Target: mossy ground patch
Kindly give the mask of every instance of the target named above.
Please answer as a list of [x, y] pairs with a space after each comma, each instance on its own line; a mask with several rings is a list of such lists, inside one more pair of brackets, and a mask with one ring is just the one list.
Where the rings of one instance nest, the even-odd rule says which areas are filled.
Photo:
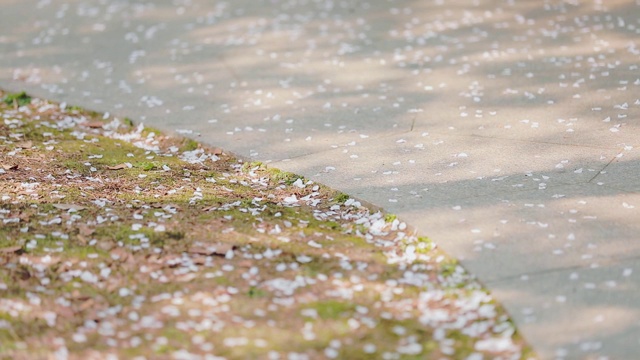
[[[427, 239], [399, 229], [400, 219], [367, 209], [345, 194], [337, 193], [294, 174], [277, 171], [259, 163], [245, 163], [192, 141], [165, 136], [160, 132], [76, 108], [65, 109], [37, 98], [25, 103], [1, 103], [4, 122], [0, 124], [0, 222], [0, 358], [48, 357], [64, 348], [72, 358], [118, 356], [125, 358], [144, 356], [155, 358], [211, 354], [226, 358], [260, 358], [268, 355], [352, 358], [387, 357], [399, 358], [446, 357], [452, 345], [456, 354], [481, 354], [486, 357], [519, 357], [527, 350], [504, 312], [469, 274]], [[476, 342], [504, 338], [509, 347], [477, 351]], [[445, 338], [433, 338], [435, 331], [444, 331]], [[471, 328], [484, 331], [462, 331]]]

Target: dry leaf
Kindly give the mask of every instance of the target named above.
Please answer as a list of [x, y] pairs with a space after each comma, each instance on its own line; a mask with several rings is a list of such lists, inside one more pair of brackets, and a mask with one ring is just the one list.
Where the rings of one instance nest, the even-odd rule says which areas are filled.
[[193, 247], [189, 248], [188, 252], [193, 254], [204, 255], [208, 256], [214, 254], [215, 252], [216, 251], [209, 248], [207, 248], [200, 246], [191, 246]]
[[107, 292], [112, 293], [116, 291], [117, 289], [121, 287], [121, 285], [119, 282], [113, 281], [109, 283], [106, 288]]
[[80, 312], [84, 311], [90, 308], [95, 305], [95, 301], [92, 299], [88, 299], [81, 304], [78, 309]]
[[197, 274], [193, 273], [186, 273], [188, 274], [181, 275], [176, 277], [175, 280], [181, 282], [189, 282], [193, 280], [197, 277]]
[[78, 234], [77, 237], [78, 242], [83, 246], [87, 244], [88, 242], [87, 238], [80, 234]]
[[31, 218], [31, 214], [24, 212], [20, 212], [18, 215], [18, 217], [21, 221], [28, 222], [29, 222]]
[[104, 124], [103, 122], [97, 121], [93, 121], [85, 123], [83, 125], [90, 128], [102, 128]]
[[23, 141], [25, 142], [21, 142], [14, 144], [19, 148], [28, 149], [33, 147], [33, 142], [31, 141]]
[[79, 290], [73, 290], [71, 294], [70, 294], [72, 299], [76, 300], [85, 301], [90, 299], [90, 296], [86, 294], [81, 293]]
[[17, 164], [13, 165], [6, 164], [2, 164], [1, 167], [5, 170], [14, 170], [18, 168], [18, 166]]
[[120, 164], [113, 166], [107, 166], [107, 169], [112, 170], [119, 170], [128, 168], [128, 166], [127, 165], [123, 163], [124, 164]]
[[10, 254], [15, 253], [17, 254], [22, 252], [22, 246], [10, 246], [12, 247], [0, 248], [0, 254]]
[[213, 150], [213, 154], [216, 155], [221, 155], [223, 152], [223, 150], [219, 148], [214, 148]]
[[86, 207], [78, 205], [72, 204], [53, 204], [54, 207], [58, 209], [65, 210], [79, 211], [85, 209], [86, 209]]
[[91, 228], [84, 224], [79, 224], [81, 225], [78, 225], [79, 234], [83, 236], [91, 236], [95, 231], [95, 229]]
[[114, 248], [115, 245], [113, 243], [107, 242], [99, 242], [97, 246], [100, 249], [105, 251], [109, 251]]
[[60, 306], [56, 308], [56, 314], [61, 317], [64, 318], [72, 318], [76, 315], [75, 314], [69, 307], [64, 306]]
[[196, 265], [202, 265], [206, 264], [206, 261], [207, 257], [205, 256], [194, 255], [193, 257], [192, 255], [191, 261]]

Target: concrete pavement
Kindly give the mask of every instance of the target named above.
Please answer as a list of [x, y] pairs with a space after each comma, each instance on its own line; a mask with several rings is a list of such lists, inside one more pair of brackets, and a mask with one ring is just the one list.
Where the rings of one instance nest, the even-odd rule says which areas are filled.
[[324, 183], [398, 214], [477, 274], [509, 311], [524, 335], [544, 359], [635, 359], [640, 339], [640, 1], [422, 1], [238, 0], [214, 3], [195, 0], [153, 1], [34, 1], [0, 0], [0, 87], [125, 116], [165, 130], [177, 132]]

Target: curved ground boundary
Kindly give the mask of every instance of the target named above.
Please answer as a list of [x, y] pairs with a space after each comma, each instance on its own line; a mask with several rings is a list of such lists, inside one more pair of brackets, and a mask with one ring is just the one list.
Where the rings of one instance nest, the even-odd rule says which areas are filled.
[[162, 129], [170, 129], [254, 159], [266, 161], [366, 200], [402, 217], [431, 237], [488, 285], [513, 316], [526, 337], [544, 358], [633, 358], [640, 336], [640, 281], [638, 277], [640, 189], [638, 41], [640, 4], [630, 1], [539, 3], [437, 1], [279, 2], [246, 0], [212, 5], [204, 1], [137, 3], [73, 1], [62, 3], [5, 1], [0, 19], [0, 85], [103, 111], [116, 111]]

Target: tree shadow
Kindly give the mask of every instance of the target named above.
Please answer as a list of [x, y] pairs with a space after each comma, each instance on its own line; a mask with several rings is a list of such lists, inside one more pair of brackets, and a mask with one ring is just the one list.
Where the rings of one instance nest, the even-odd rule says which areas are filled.
[[[0, 20], [6, 30], [0, 38], [0, 81], [4, 87], [127, 117], [170, 131], [177, 131], [243, 156], [265, 161], [293, 160], [279, 163], [309, 177], [335, 166], [341, 174], [320, 177], [323, 182], [398, 213], [432, 236], [487, 282], [497, 281], [501, 270], [516, 277], [525, 274], [513, 269], [522, 264], [552, 269], [561, 268], [552, 256], [558, 245], [540, 224], [569, 221], [571, 207], [565, 202], [588, 198], [610, 204], [637, 193], [637, 160], [613, 161], [624, 181], [609, 179], [600, 187], [587, 170], [601, 171], [623, 146], [638, 145], [640, 106], [638, 97], [637, 2], [614, 1], [603, 4], [556, 4], [487, 2], [476, 6], [465, 2], [404, 0], [396, 3], [358, 1], [297, 3], [247, 0], [213, 4], [197, 1], [183, 8], [168, 1], [86, 4], [77, 0], [40, 8], [5, 0]], [[465, 160], [484, 180], [452, 172], [449, 178], [435, 178], [435, 172], [447, 173], [456, 145], [439, 152], [427, 143], [427, 152], [416, 154], [419, 165], [390, 183], [379, 174], [393, 170], [394, 156], [404, 156], [409, 152], [388, 146], [400, 136], [415, 139], [422, 133], [447, 136], [450, 143], [481, 147], [481, 157]], [[584, 247], [594, 238], [605, 250], [599, 257], [634, 258], [635, 245], [637, 222], [621, 221], [613, 211], [586, 225], [581, 221], [567, 227], [584, 233]], [[491, 251], [489, 237], [475, 238], [468, 236], [475, 227], [495, 226], [502, 217], [523, 222], [498, 236], [514, 251]], [[575, 164], [568, 176], [556, 174], [553, 165], [536, 161], [532, 155], [552, 152], [559, 161], [564, 151]], [[372, 152], [367, 164], [348, 162], [360, 146], [388, 144], [384, 154]], [[539, 189], [541, 181], [527, 180], [521, 161], [531, 161], [535, 175], [555, 174], [544, 189]], [[535, 298], [534, 289], [518, 288], [518, 299]], [[455, 205], [468, 210], [465, 221], [450, 212]], [[566, 265], [583, 264], [579, 252]], [[390, 202], [389, 187], [394, 189], [398, 203]], [[494, 177], [491, 167], [508, 169]], [[517, 247], [524, 242], [540, 243], [534, 247]], [[444, 242], [455, 237], [460, 239], [458, 245]], [[617, 329], [606, 342], [625, 332]], [[527, 317], [513, 313], [523, 325]], [[585, 175], [572, 175], [583, 166]], [[599, 299], [609, 299], [607, 288]], [[467, 141], [483, 137], [484, 143]]]

